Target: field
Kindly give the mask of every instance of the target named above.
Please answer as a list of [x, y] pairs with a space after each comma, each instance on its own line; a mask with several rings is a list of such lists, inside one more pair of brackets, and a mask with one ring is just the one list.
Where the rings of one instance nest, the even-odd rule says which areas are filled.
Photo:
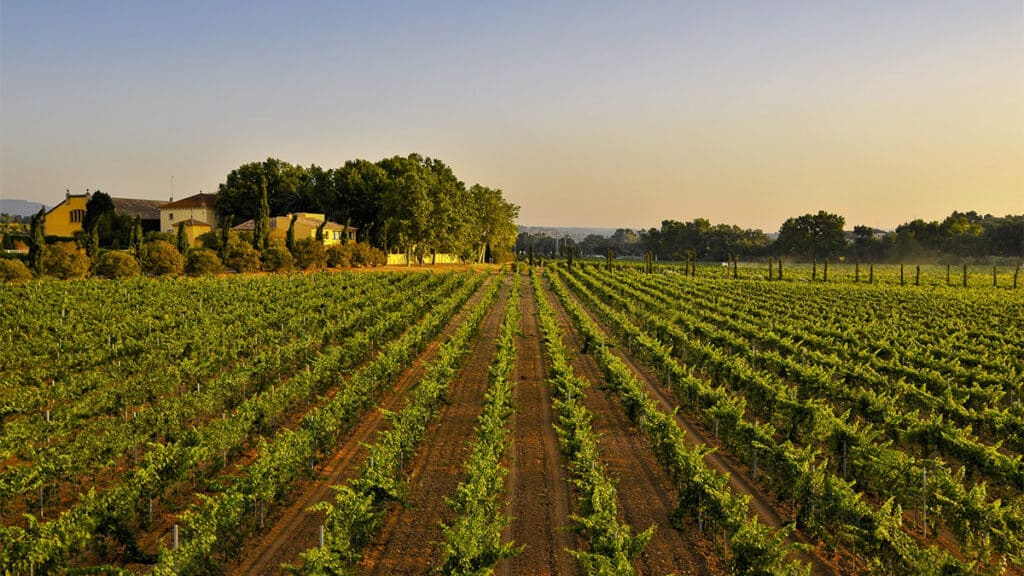
[[898, 267], [832, 266], [826, 283], [822, 265], [785, 267], [782, 281], [767, 281], [767, 267], [699, 267], [694, 278], [675, 267], [604, 269], [603, 265], [561, 265], [521, 274], [476, 271], [353, 273], [30, 283], [0, 286], [0, 568], [10, 574], [424, 574], [746, 574], [1024, 574], [1024, 289], [1013, 290], [1014, 270], [969, 270], [965, 289], [961, 269], [905, 267], [901, 284]]

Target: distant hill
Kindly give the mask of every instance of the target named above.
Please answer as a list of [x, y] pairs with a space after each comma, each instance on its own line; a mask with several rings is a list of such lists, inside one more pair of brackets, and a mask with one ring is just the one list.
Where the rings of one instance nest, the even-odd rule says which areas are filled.
[[41, 207], [46, 207], [42, 203], [32, 202], [16, 199], [0, 199], [0, 213], [8, 214], [12, 216], [30, 216], [35, 214], [39, 211]]
[[596, 235], [608, 238], [614, 234], [616, 229], [606, 228], [566, 227], [532, 226], [519, 225], [518, 228], [519, 233], [541, 234], [553, 237], [560, 237], [569, 236], [577, 241], [581, 241], [589, 235]]

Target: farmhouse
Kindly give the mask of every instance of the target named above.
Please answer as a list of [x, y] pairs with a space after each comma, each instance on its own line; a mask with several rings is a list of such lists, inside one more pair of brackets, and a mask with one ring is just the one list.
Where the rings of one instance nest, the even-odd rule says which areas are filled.
[[[337, 244], [356, 242], [356, 228], [328, 221], [324, 214], [302, 212], [269, 218], [269, 228], [272, 235], [283, 238], [292, 222], [293, 215], [295, 219], [294, 236], [296, 240], [307, 238], [316, 238], [317, 229], [323, 225], [323, 244], [327, 246]], [[232, 228], [235, 230], [252, 232], [255, 228], [255, 220], [248, 220]]]
[[[49, 236], [70, 237], [83, 230], [82, 224], [85, 218], [86, 205], [93, 195], [88, 191], [84, 194], [71, 194], [68, 190], [64, 199], [46, 213], [45, 234]], [[137, 217], [141, 219], [143, 230], [157, 230], [159, 225], [159, 210], [166, 202], [154, 200], [111, 197], [116, 213], [129, 216], [133, 218]]]
[[[163, 204], [160, 208], [160, 231], [173, 233], [177, 231], [177, 226], [181, 221], [186, 221], [186, 231], [193, 238], [192, 232], [196, 236], [209, 231], [218, 225], [215, 208], [216, 194], [205, 194], [201, 192], [177, 201], [173, 201]], [[197, 231], [201, 228], [205, 230]]]

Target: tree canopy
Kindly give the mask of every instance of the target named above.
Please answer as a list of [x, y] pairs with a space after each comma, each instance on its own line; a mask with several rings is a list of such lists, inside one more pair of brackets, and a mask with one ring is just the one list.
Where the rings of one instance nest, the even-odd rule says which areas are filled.
[[[230, 172], [219, 188], [216, 206], [219, 220], [231, 215], [238, 222], [256, 218], [258, 228], [262, 213], [275, 216], [297, 212], [322, 212], [329, 220], [357, 228], [359, 238], [382, 250], [407, 253], [423, 261], [434, 253], [449, 253], [474, 260], [511, 258], [516, 235], [515, 221], [519, 207], [506, 201], [499, 190], [476, 184], [468, 188], [444, 162], [417, 154], [395, 156], [378, 161], [352, 160], [335, 169], [326, 169], [313, 165], [307, 168], [274, 159], [246, 164]], [[264, 189], [269, 213], [260, 209]]]

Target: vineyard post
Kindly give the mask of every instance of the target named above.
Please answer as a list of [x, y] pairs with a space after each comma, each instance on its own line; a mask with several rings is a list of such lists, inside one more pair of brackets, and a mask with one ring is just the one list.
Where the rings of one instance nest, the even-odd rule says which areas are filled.
[[172, 550], [178, 549], [179, 545], [179, 528], [178, 524], [173, 524], [173, 545]]
[[781, 257], [778, 261], [778, 280], [782, 281], [783, 279], [783, 265]]
[[993, 287], [997, 287], [997, 267], [993, 265], [992, 273], [993, 283]]
[[859, 261], [855, 261], [855, 283], [859, 283], [859, 277], [860, 279], [859, 272]]
[[869, 265], [869, 284], [873, 284], [874, 277], [873, 270], [873, 263]]
[[733, 259], [733, 279], [738, 278], [738, 256], [734, 256]]
[[1019, 272], [1020, 272], [1020, 265], [1016, 266], [1015, 271], [1013, 277], [1013, 289], [1015, 290], [1017, 289]]
[[771, 257], [769, 257], [768, 260], [768, 280], [771, 281], [773, 280], [773, 266]]
[[905, 285], [904, 276], [904, 265], [902, 262], [900, 265], [900, 286], [904, 286]]
[[967, 273], [967, 265], [968, 264], [964, 263], [962, 269], [963, 270], [962, 275], [962, 284], [965, 289], [968, 286]]
[[923, 467], [922, 472], [922, 514], [923, 518], [922, 523], [923, 534], [926, 539], [927, 537], [927, 469]]
[[812, 261], [812, 281], [815, 281], [817, 278], [817, 262], [815, 257]]
[[324, 547], [324, 525], [320, 524], [319, 528], [318, 545], [319, 549]]
[[951, 266], [947, 263], [946, 270], [946, 284], [948, 287], [951, 283]]
[[915, 286], [920, 286], [920, 283], [921, 269], [920, 265], [916, 265], [915, 276]]
[[828, 281], [828, 260], [827, 257], [824, 261], [823, 276], [823, 281], [826, 282]]

